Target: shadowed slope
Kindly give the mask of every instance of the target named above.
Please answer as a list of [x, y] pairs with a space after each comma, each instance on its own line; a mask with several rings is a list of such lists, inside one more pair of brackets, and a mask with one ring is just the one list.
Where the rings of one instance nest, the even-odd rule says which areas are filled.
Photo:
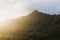
[[[60, 34], [59, 35], [60, 31], [59, 30], [60, 30], [60, 22], [59, 23], [60, 15], [48, 15], [48, 14], [45, 14], [41, 12], [39, 12], [35, 10], [35, 11], [28, 15], [28, 16], [24, 17], [21, 19], [22, 21], [20, 21], [22, 23], [22, 26], [21, 27], [23, 27], [22, 29], [24, 30], [21, 37], [23, 40], [57, 40], [60, 39]], [[57, 24], [58, 23], [58, 25]], [[25, 27], [25, 28], [24, 27]], [[24, 28], [24, 29], [23, 28]]]
[[[16, 38], [16, 40], [60, 40], [60, 15], [50, 15], [38, 11], [37, 10], [34, 11], [28, 15], [23, 17], [15, 19], [11, 22], [12, 24], [9, 24], [9, 22], [8, 22], [8, 26], [12, 26], [13, 25], [13, 27], [16, 27], [17, 28], [17, 31], [13, 33], [12, 33], [14, 36], [13, 39], [15, 39]], [[16, 37], [17, 37], [17, 38]]]

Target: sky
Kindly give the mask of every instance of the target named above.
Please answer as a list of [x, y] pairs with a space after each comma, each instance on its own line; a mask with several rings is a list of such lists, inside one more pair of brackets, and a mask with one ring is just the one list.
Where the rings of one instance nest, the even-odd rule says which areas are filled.
[[0, 20], [9, 19], [10, 18], [14, 18], [26, 15], [31, 11], [36, 10], [49, 14], [59, 14], [60, 12], [60, 0], [0, 0]]

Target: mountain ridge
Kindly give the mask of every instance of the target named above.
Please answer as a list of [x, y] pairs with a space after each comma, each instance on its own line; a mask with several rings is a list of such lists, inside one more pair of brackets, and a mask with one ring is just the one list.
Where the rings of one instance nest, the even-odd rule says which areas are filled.
[[[9, 25], [7, 27], [11, 26], [11, 27], [15, 27], [15, 28], [17, 31], [15, 31], [15, 32], [11, 33], [12, 35], [14, 35], [14, 39], [15, 37], [19, 37], [17, 38], [18, 40], [60, 40], [60, 31], [59, 30], [60, 30], [60, 15], [49, 15], [49, 14], [45, 14], [46, 13], [40, 12], [36, 10], [30, 13], [29, 15], [26, 16], [24, 16], [20, 18], [15, 19], [11, 23], [9, 22], [7, 24]], [[14, 28], [13, 29], [14, 30]], [[10, 23], [10, 24], [9, 23]], [[11, 28], [10, 29], [11, 29]]]

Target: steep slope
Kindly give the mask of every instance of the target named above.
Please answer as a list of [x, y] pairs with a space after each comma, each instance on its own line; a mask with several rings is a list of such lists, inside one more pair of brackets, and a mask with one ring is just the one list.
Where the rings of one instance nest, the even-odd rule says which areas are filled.
[[17, 31], [13, 32], [12, 35], [15, 36], [11, 39], [16, 40], [60, 40], [60, 15], [51, 15], [40, 12], [36, 10], [34, 11], [28, 15], [20, 18], [14, 19], [13, 21], [7, 22], [8, 26], [9, 28], [9, 26], [16, 27]]
[[[18, 33], [20, 32], [16, 33], [19, 35], [20, 33], [21, 35], [22, 36], [18, 36], [23, 40], [59, 40], [60, 38], [60, 34], [59, 36], [60, 30], [59, 32], [60, 28], [60, 21], [59, 23], [60, 19], [60, 15], [51, 15], [45, 14], [41, 12], [39, 12], [36, 10], [34, 11], [30, 14], [25, 17], [24, 17], [19, 21], [22, 22], [18, 24], [22, 24], [19, 26], [22, 27], [23, 31], [23, 32]], [[24, 28], [24, 29], [23, 30], [23, 28]], [[22, 33], [23, 34], [21, 34], [21, 33]]]

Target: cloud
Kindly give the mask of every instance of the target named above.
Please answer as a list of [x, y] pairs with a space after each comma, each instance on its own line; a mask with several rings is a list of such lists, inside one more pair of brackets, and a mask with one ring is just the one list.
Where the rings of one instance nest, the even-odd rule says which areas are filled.
[[35, 10], [35, 9], [45, 12], [49, 13], [60, 9], [60, 0], [0, 0], [0, 9], [1, 9], [5, 10], [3, 9], [7, 10], [13, 8], [11, 6], [15, 7], [13, 6], [15, 6], [16, 9], [16, 6], [18, 10], [20, 7], [20, 5], [25, 5], [24, 8], [25, 6], [24, 10]]
[[37, 0], [33, 1], [34, 2], [30, 1], [31, 3], [30, 4], [27, 9], [30, 10], [35, 10], [35, 9], [39, 10], [43, 12], [49, 13], [56, 12], [57, 9], [57, 12], [60, 8], [60, 0]]
[[[25, 16], [26, 12], [28, 12], [28, 11], [32, 11], [32, 10], [38, 10], [42, 12], [49, 13], [49, 14], [56, 13], [56, 14], [59, 14], [60, 13], [59, 11], [60, 11], [60, 0], [0, 0], [0, 17], [2, 15], [8, 17], [9, 16], [10, 17], [11, 16], [11, 17], [14, 16], [15, 17], [15, 16], [20, 16], [24, 14]], [[3, 15], [3, 14], [6, 14], [6, 15]], [[9, 15], [7, 16], [7, 15]]]

